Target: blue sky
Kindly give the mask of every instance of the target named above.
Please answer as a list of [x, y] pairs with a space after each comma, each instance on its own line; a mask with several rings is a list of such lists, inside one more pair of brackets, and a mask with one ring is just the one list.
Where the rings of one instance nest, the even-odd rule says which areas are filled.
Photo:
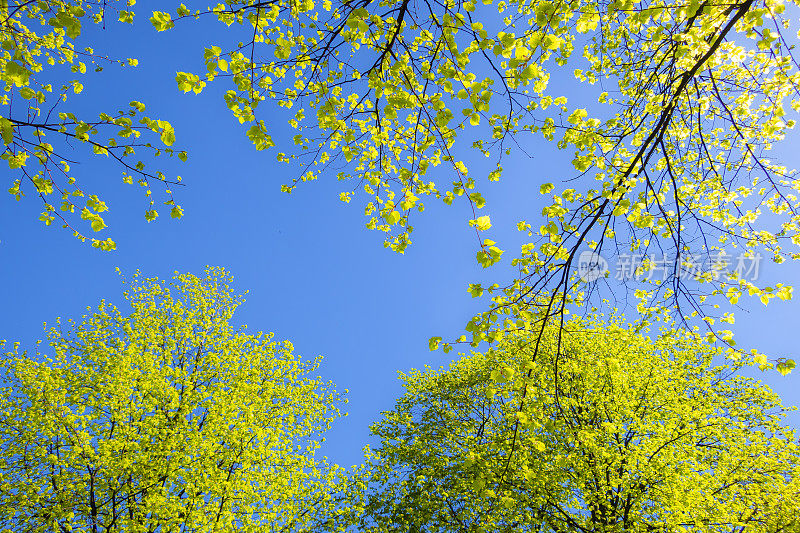
[[[254, 330], [270, 331], [293, 342], [298, 353], [325, 356], [320, 374], [349, 391], [348, 415], [329, 435], [326, 451], [335, 461], [348, 465], [361, 461], [361, 449], [368, 441], [368, 426], [401, 395], [396, 371], [446, 364], [449, 356], [427, 350], [429, 336], [456, 337], [482, 304], [467, 294], [468, 282], [505, 280], [509, 270], [483, 271], [475, 261], [474, 234], [467, 228], [467, 206], [444, 207], [433, 202], [417, 221], [413, 244], [402, 257], [383, 248], [381, 234], [365, 230], [362, 203], [342, 204], [337, 194], [346, 188], [332, 178], [303, 186], [289, 197], [278, 188], [292, 177], [290, 168], [275, 163], [275, 151], [256, 152], [221, 99], [222, 86], [213, 86], [200, 96], [179, 94], [174, 79], [177, 70], [200, 71], [203, 46], [215, 44], [213, 31], [198, 32], [192, 25], [156, 35], [143, 16], [151, 3], [138, 3], [139, 23], [133, 28], [110, 25], [106, 31], [90, 31], [97, 49], [108, 49], [113, 55], [138, 57], [137, 69], [113, 69], [87, 76], [84, 93], [73, 101], [81, 111], [94, 113], [116, 109], [135, 99], [148, 104], [148, 114], [169, 120], [176, 127], [177, 145], [190, 151], [188, 163], [176, 166], [186, 185], [175, 190], [186, 217], [176, 222], [163, 215], [154, 223], [144, 222], [145, 201], [140, 189], [122, 184], [119, 169], [102, 158], [85, 157], [77, 168], [84, 188], [98, 192], [112, 209], [106, 219], [119, 250], [112, 253], [99, 252], [55, 226], [46, 229], [37, 219], [41, 207], [34, 197], [16, 203], [10, 195], [0, 194], [0, 300], [0, 337], [30, 346], [42, 335], [42, 323], [61, 317], [77, 317], [103, 298], [119, 302], [122, 286], [116, 268], [128, 274], [138, 269], [148, 276], [171, 277], [173, 270], [200, 273], [206, 264], [224, 266], [234, 274], [238, 289], [251, 291], [236, 320]], [[533, 144], [534, 158], [508, 166], [504, 179], [483, 189], [495, 236], [517, 242], [514, 223], [523, 217], [533, 222], [541, 210], [538, 185], [571, 174], [550, 144]], [[795, 334], [799, 303], [775, 301], [767, 308], [750, 301], [737, 316], [736, 330], [740, 344], [757, 346], [772, 355], [797, 355]], [[781, 394], [786, 404], [800, 403], [796, 373], [785, 378], [773, 372], [756, 374]], [[763, 275], [798, 281], [797, 266], [779, 267], [766, 262]], [[800, 156], [784, 151], [789, 166], [800, 167]], [[509, 244], [505, 266], [516, 251]], [[800, 427], [800, 417], [792, 415], [792, 424]]]

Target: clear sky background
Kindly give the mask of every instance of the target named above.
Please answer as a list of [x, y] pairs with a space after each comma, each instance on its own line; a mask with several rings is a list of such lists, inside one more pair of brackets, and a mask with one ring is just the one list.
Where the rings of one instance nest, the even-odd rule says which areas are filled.
[[[333, 177], [303, 186], [290, 196], [279, 192], [279, 186], [293, 178], [290, 168], [275, 161], [276, 149], [257, 153], [222, 100], [224, 83], [212, 86], [200, 95], [181, 95], [174, 81], [176, 70], [202, 72], [202, 47], [230, 42], [217, 25], [186, 24], [168, 32], [156, 34], [146, 20], [155, 2], [138, 2], [137, 23], [133, 28], [115, 24], [86, 32], [94, 47], [115, 56], [139, 58], [137, 69], [112, 69], [86, 76], [84, 93], [73, 100], [78, 109], [95, 114], [123, 108], [133, 99], [146, 103], [148, 115], [168, 120], [176, 127], [177, 147], [189, 150], [189, 162], [174, 165], [186, 185], [174, 190], [186, 214], [180, 221], [170, 220], [166, 211], [153, 223], [144, 222], [145, 199], [141, 188], [122, 184], [120, 169], [99, 157], [82, 155], [78, 172], [84, 189], [98, 193], [112, 209], [105, 218], [119, 249], [108, 254], [81, 243], [56, 225], [46, 228], [37, 220], [42, 205], [31, 196], [18, 203], [3, 191], [0, 200], [0, 337], [30, 347], [43, 336], [42, 325], [60, 316], [77, 318], [102, 298], [119, 303], [123, 287], [115, 269], [169, 279], [174, 271], [201, 273], [206, 265], [224, 266], [235, 275], [235, 287], [250, 292], [236, 319], [254, 331], [273, 331], [278, 339], [290, 338], [299, 354], [325, 356], [320, 375], [349, 390], [348, 414], [328, 436], [326, 451], [333, 460], [348, 466], [361, 461], [361, 449], [368, 441], [368, 426], [402, 394], [396, 371], [447, 364], [450, 357], [427, 349], [430, 336], [457, 337], [470, 317], [485, 304], [467, 294], [467, 283], [508, 280], [518, 238], [514, 225], [522, 217], [533, 223], [540, 215], [539, 184], [573, 176], [566, 158], [554, 152], [554, 145], [530, 140], [531, 160], [521, 157], [507, 167], [503, 181], [482, 188], [494, 226], [491, 237], [507, 246], [503, 266], [485, 271], [475, 263], [475, 237], [466, 224], [469, 217], [465, 205], [444, 206], [433, 201], [415, 223], [414, 244], [401, 256], [382, 247], [382, 234], [364, 229], [363, 204], [358, 197], [347, 206], [338, 200], [338, 193], [349, 189]], [[740, 345], [758, 347], [769, 354], [798, 357], [797, 334], [800, 304], [773, 300], [767, 308], [753, 300], [744, 302], [748, 311], [738, 311], [735, 329]], [[788, 405], [800, 403], [798, 370], [785, 378], [774, 372], [754, 374], [778, 391]], [[799, 282], [798, 266], [763, 263], [764, 276]], [[787, 165], [800, 168], [800, 154], [787, 148], [778, 151]], [[277, 139], [285, 129], [278, 119], [273, 126]], [[800, 416], [792, 414], [791, 423], [800, 428]]]

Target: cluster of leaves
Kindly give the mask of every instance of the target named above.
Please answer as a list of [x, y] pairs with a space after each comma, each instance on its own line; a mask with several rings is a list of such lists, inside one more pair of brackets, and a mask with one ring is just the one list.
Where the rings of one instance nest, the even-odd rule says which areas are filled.
[[30, 356], [15, 345], [0, 361], [0, 528], [15, 532], [164, 532], [303, 531], [449, 532], [522, 531], [604, 533], [690, 530], [713, 533], [736, 530], [770, 533], [800, 529], [800, 446], [794, 432], [783, 425], [786, 410], [766, 385], [737, 375], [742, 366], [714, 366], [722, 351], [696, 333], [666, 326], [653, 341], [646, 331], [617, 319], [574, 319], [539, 333], [507, 336], [493, 349], [454, 361], [449, 370], [415, 370], [402, 376], [407, 392], [371, 431], [381, 441], [375, 450], [367, 449], [367, 463], [348, 472], [316, 456], [325, 433], [339, 416], [343, 400], [330, 383], [313, 376], [321, 360], [296, 357], [291, 343], [232, 326], [233, 315], [243, 300], [230, 287], [231, 278], [223, 269], [209, 268], [204, 277], [176, 275], [171, 284], [136, 275], [125, 295], [128, 314], [105, 301], [79, 321], [58, 322]]
[[[256, 115], [262, 102], [269, 99], [290, 110], [289, 125], [297, 131], [291, 141], [295, 148], [277, 153], [279, 161], [300, 163], [299, 177], [282, 188], [288, 193], [300, 182], [314, 180], [330, 170], [340, 179], [356, 182], [340, 196], [346, 203], [361, 189], [369, 196], [365, 208], [367, 227], [389, 233], [385, 245], [401, 253], [410, 243], [412, 213], [424, 210], [424, 196], [434, 196], [449, 204], [458, 196], [466, 198], [475, 216], [485, 202], [468, 170], [453, 151], [457, 131], [480, 123], [496, 96], [495, 81], [467, 70], [471, 55], [482, 57], [493, 43], [481, 23], [470, 24], [459, 6], [438, 3], [434, 6], [411, 2], [322, 2], [320, 7], [309, 1], [283, 4], [247, 1], [222, 3], [210, 10], [192, 12], [181, 5], [174, 20], [170, 13], [156, 12], [151, 20], [158, 31], [171, 28], [177, 19], [213, 15], [226, 25], [236, 24], [252, 28], [252, 40], [227, 51], [216, 45], [205, 50], [207, 73], [179, 73], [177, 80], [181, 90], [199, 92], [215, 78], [229, 78], [233, 85], [224, 98], [234, 115], [248, 126], [247, 134], [259, 150], [275, 146], [265, 121]], [[526, 85], [531, 79], [546, 79], [546, 75], [512, 58], [510, 70], [518, 80], [510, 82], [514, 87]], [[449, 186], [438, 185], [430, 178], [437, 166], [452, 165], [454, 180]], [[557, 41], [547, 40], [536, 56], [543, 62], [558, 51]], [[507, 117], [493, 114], [487, 121], [500, 133], [512, 127]], [[491, 245], [478, 239], [488, 265], [500, 259], [489, 251]], [[483, 39], [484, 43], [467, 44], [466, 38]], [[547, 84], [543, 81], [537, 86], [540, 93]], [[490, 178], [500, 178], [500, 167]]]
[[485, 531], [599, 532], [620, 531], [796, 531], [800, 500], [800, 451], [795, 433], [783, 425], [784, 411], [776, 394], [754, 380], [734, 376], [734, 369], [711, 363], [720, 350], [681, 330], [664, 331], [655, 342], [622, 322], [607, 323], [573, 319], [564, 329], [550, 328], [543, 338], [525, 335], [505, 339], [496, 349], [456, 361], [447, 371], [419, 370], [402, 376], [407, 392], [373, 429], [381, 444], [371, 452], [364, 481], [370, 486], [356, 522], [360, 531], [480, 532]]
[[231, 325], [232, 315], [242, 299], [231, 291], [227, 272], [212, 268], [203, 279], [190, 275], [177, 275], [171, 287], [156, 279], [135, 279], [125, 297], [132, 310], [127, 314], [105, 301], [79, 322], [50, 329], [47, 347], [30, 356], [15, 348], [0, 361], [0, 528], [7, 532], [97, 532], [210, 531], [305, 530], [331, 513], [337, 502], [330, 495], [341, 481], [339, 467], [314, 458], [323, 434], [337, 417], [342, 399], [330, 384], [312, 376], [320, 361], [300, 359], [289, 342], [274, 342], [271, 334], [249, 334]]
[[[743, 294], [758, 297], [765, 305], [772, 298], [790, 299], [792, 287], [781, 284], [767, 288], [736, 273], [720, 277], [712, 269], [686, 276], [693, 263], [702, 262], [733, 247], [749, 258], [764, 253], [777, 263], [800, 258], [799, 182], [792, 172], [768, 160], [769, 151], [794, 125], [785, 108], [800, 111], [800, 73], [790, 45], [781, 32], [791, 27], [782, 2], [718, 4], [710, 2], [630, 4], [629, 10], [615, 2], [599, 9], [600, 27], [583, 48], [588, 69], [574, 71], [580, 81], [609, 80], [616, 90], [599, 94], [600, 103], [611, 103], [616, 113], [606, 121], [587, 119], [587, 110], [562, 108], [567, 120], [560, 125], [559, 148], [575, 148], [573, 163], [578, 174], [600, 181], [600, 186], [558, 191], [542, 213], [547, 219], [538, 232], [522, 221], [518, 228], [537, 240], [523, 247], [521, 256], [514, 261], [521, 275], [512, 283], [496, 291], [490, 310], [470, 322], [474, 342], [496, 338], [498, 322], [505, 331], [563, 315], [571, 304], [586, 297], [574, 272], [578, 253], [584, 247], [600, 254], [633, 253], [646, 257], [639, 271], [650, 269], [653, 255], [673, 256], [666, 278], [635, 290], [638, 311], [644, 316], [673, 311], [684, 320], [705, 317], [709, 336], [727, 343], [730, 355], [739, 357], [729, 330], [712, 328], [715, 319], [733, 320], [719, 311], [720, 304], [735, 305]], [[791, 360], [777, 359], [778, 369], [788, 371], [795, 365]], [[546, 182], [540, 192], [550, 195], [555, 187]], [[774, 214], [767, 223], [759, 217], [766, 212]]]
[[[489, 309], [469, 322], [473, 345], [559, 318], [574, 303], [587, 301], [574, 272], [577, 253], [586, 248], [599, 252], [670, 253], [676, 258], [664, 282], [635, 291], [643, 316], [674, 308], [686, 322], [697, 316], [719, 319], [719, 304], [735, 305], [744, 293], [766, 302], [775, 297], [789, 298], [791, 286], [764, 287], [740, 276], [719, 279], [707, 272], [695, 277], [700, 287], [689, 287], [681, 274], [688, 254], [707, 259], [727, 245], [739, 248], [752, 257], [763, 252], [778, 262], [799, 257], [798, 182], [792, 172], [768, 160], [769, 151], [796, 123], [786, 115], [800, 106], [799, 76], [787, 30], [792, 29], [783, 0], [704, 1], [678, 2], [661, 0], [483, 1], [369, 0], [277, 3], [241, 0], [194, 12], [182, 5], [175, 14], [155, 12], [151, 21], [158, 30], [169, 30], [178, 20], [213, 16], [226, 25], [239, 25], [251, 39], [234, 47], [211, 46], [204, 53], [208, 72], [177, 74], [181, 90], [201, 92], [209, 81], [224, 77], [233, 84], [224, 99], [258, 150], [276, 145], [258, 111], [267, 99], [291, 111], [287, 122], [298, 132], [276, 157], [301, 164], [297, 179], [283, 188], [288, 191], [329, 171], [355, 185], [340, 196], [347, 202], [361, 189], [366, 195], [367, 227], [387, 232], [386, 246], [402, 252], [410, 242], [411, 214], [424, 209], [423, 197], [434, 196], [448, 203], [462, 196], [472, 209], [479, 263], [488, 268], [503, 258], [501, 246], [482, 235], [489, 217], [476, 214], [486, 203], [477, 186], [484, 181], [468, 169], [459, 139], [497, 162], [485, 181], [498, 181], [512, 148], [521, 153], [536, 133], [564, 150], [574, 150], [572, 178], [584, 186], [555, 193], [539, 231], [523, 220], [518, 227], [532, 239], [512, 262], [520, 273], [512, 283], [491, 285]], [[568, 70], [598, 102], [597, 109], [570, 107], [566, 97], [550, 89], [551, 72]], [[741, 356], [727, 331], [708, 324], [708, 332]], [[555, 186], [542, 178], [542, 193], [550, 194]], [[602, 81], [602, 93], [589, 87]], [[765, 210], [776, 214], [765, 222]]]
[[[388, 531], [665, 531], [796, 530], [800, 500], [798, 439], [781, 425], [783, 408], [770, 390], [711, 362], [718, 355], [744, 361], [725, 324], [734, 316], [721, 310], [748, 294], [764, 302], [793, 295], [789, 284], [765, 287], [736, 273], [719, 277], [713, 269], [684, 276], [694, 262], [733, 247], [752, 257], [765, 252], [777, 263], [800, 258], [800, 183], [794, 172], [770, 161], [770, 151], [795, 124], [787, 113], [800, 111], [800, 71], [785, 31], [792, 29], [783, 0], [677, 1], [587, 0], [335, 0], [287, 2], [231, 0], [207, 9], [153, 12], [150, 22], [160, 32], [180, 21], [212, 17], [247, 38], [235, 46], [205, 48], [203, 73], [177, 72], [178, 89], [198, 93], [218, 77], [231, 83], [224, 100], [258, 151], [277, 146], [262, 112], [268, 100], [284, 108], [294, 135], [276, 158], [301, 167], [285, 191], [330, 172], [351, 183], [341, 200], [365, 193], [367, 226], [386, 233], [385, 246], [402, 253], [411, 242], [413, 213], [424, 211], [426, 197], [467, 202], [483, 268], [500, 263], [505, 251], [485, 234], [493, 228], [479, 184], [500, 180], [509, 157], [537, 136], [573, 153], [572, 188], [561, 190], [544, 178], [539, 192], [551, 196], [538, 229], [522, 220], [517, 228], [529, 237], [512, 263], [519, 275], [509, 284], [469, 285], [472, 296], [492, 299], [454, 344], [431, 338], [430, 348], [489, 342], [494, 348], [456, 362], [448, 372], [413, 372], [404, 378], [408, 392], [373, 430], [382, 443], [345, 491], [338, 467], [314, 459], [322, 435], [338, 415], [339, 395], [311, 374], [319, 363], [297, 359], [290, 344], [236, 330], [229, 324], [241, 298], [232, 294], [225, 271], [211, 269], [205, 278], [177, 276], [172, 290], [156, 279], [136, 280], [127, 296], [129, 315], [106, 303], [80, 322], [49, 330], [48, 352], [29, 356], [15, 347], [0, 364], [0, 524], [13, 531], [227, 531], [341, 529]], [[73, 140], [122, 164], [125, 181], [146, 187], [148, 221], [157, 217], [150, 184], [163, 183], [173, 217], [181, 217], [166, 177], [133, 157], [139, 152], [173, 155], [174, 131], [169, 123], [144, 116], [144, 104], [86, 121], [63, 107], [68, 96], [83, 89], [77, 78], [53, 88], [62, 71], [84, 75], [88, 63], [134, 65], [75, 48], [84, 20], [104, 24], [114, 2], [71, 0], [0, 2], [3, 158], [16, 175], [9, 192], [19, 199], [30, 186], [44, 203], [43, 223], [59, 220], [83, 239], [66, 217], [78, 211], [95, 232], [104, 229], [105, 202], [79, 188], [64, 152]], [[612, 306], [574, 272], [580, 251], [675, 256], [665, 279], [631, 289], [640, 318], [636, 325], [566, 318], [576, 307]], [[600, 105], [578, 108], [551, 88], [551, 75], [568, 71]], [[483, 179], [469, 169], [466, 146], [495, 161]], [[787, 373], [795, 362], [752, 352], [749, 361]], [[640, 332], [654, 318], [667, 324], [652, 341]], [[130, 24], [132, 0], [114, 18]], [[98, 248], [114, 249], [113, 240], [91, 239]]]
[[[146, 117], [144, 104], [134, 100], [125, 108], [93, 118], [81, 116], [67, 108], [68, 98], [83, 91], [80, 75], [86, 74], [87, 68], [99, 71], [109, 64], [136, 66], [136, 59], [114, 59], [97, 53], [90, 47], [81, 48], [74, 46], [85, 24], [103, 24], [115, 14], [121, 22], [132, 23], [134, 0], [127, 0], [120, 11], [113, 8], [118, 2], [73, 0], [28, 1], [0, 1], [0, 84], [4, 91], [0, 98], [0, 133], [3, 143], [2, 159], [9, 165], [11, 180], [8, 192], [18, 200], [26, 194], [39, 196], [44, 208], [39, 219], [48, 226], [57, 220], [82, 240], [88, 239], [73, 220], [79, 217], [95, 233], [107, 227], [102, 215], [107, 209], [106, 203], [96, 195], [82, 189], [71, 166], [76, 161], [69, 152], [76, 140], [91, 153], [112, 158], [123, 170], [123, 180], [128, 183], [136, 182], [145, 189], [148, 203], [146, 218], [151, 221], [158, 215], [151, 190], [153, 184], [163, 185], [172, 217], [180, 217], [183, 209], [175, 203], [171, 189], [181, 179], [170, 180], [159, 170], [149, 170], [137, 154], [144, 152], [154, 156], [174, 154], [175, 131], [167, 121]], [[114, 249], [116, 245], [111, 238], [90, 238], [93, 246], [106, 250]], [[180, 151], [178, 155], [184, 161], [187, 155]]]

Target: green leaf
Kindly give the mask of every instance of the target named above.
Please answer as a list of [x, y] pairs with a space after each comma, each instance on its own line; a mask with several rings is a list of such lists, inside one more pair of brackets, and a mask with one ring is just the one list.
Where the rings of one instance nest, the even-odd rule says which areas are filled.
[[398, 211], [394, 210], [388, 212], [385, 216], [385, 220], [386, 220], [388, 224], [393, 225], [400, 221], [401, 217], [401, 215]]
[[174, 129], [171, 125], [167, 125], [162, 131], [160, 136], [161, 140], [165, 145], [169, 146], [173, 145], [176, 139], [175, 137], [175, 133]]
[[13, 142], [14, 134], [14, 126], [12, 122], [4, 117], [0, 117], [0, 133], [5, 144], [8, 145]]
[[3, 78], [13, 83], [15, 86], [20, 87], [27, 85], [31, 74], [26, 68], [15, 61], [9, 61], [5, 64], [5, 68], [3, 74]]
[[174, 24], [169, 13], [157, 11], [154, 11], [150, 20], [156, 31], [164, 31], [173, 28]]
[[787, 360], [779, 362], [776, 366], [777, 371], [784, 376], [789, 374], [795, 367], [795, 361], [791, 359], [787, 359]]
[[492, 226], [489, 215], [485, 215], [469, 221], [470, 226], [474, 226], [480, 231], [484, 231], [490, 229]]

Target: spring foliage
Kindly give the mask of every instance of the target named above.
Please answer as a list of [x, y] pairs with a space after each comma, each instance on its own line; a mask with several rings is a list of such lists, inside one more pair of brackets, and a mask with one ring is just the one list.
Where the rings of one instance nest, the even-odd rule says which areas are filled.
[[[574, 275], [580, 250], [642, 255], [641, 273], [651, 270], [658, 255], [671, 257], [664, 278], [631, 290], [642, 317], [676, 309], [688, 324], [698, 317], [709, 336], [727, 344], [733, 357], [744, 354], [721, 321], [733, 320], [729, 310], [747, 297], [763, 303], [792, 297], [792, 287], [784, 280], [769, 286], [741, 275], [696, 268], [733, 249], [751, 259], [765, 257], [779, 263], [800, 257], [800, 216], [795, 173], [774, 160], [772, 150], [794, 126], [800, 103], [800, 73], [793, 49], [797, 0], [690, 1], [574, 0], [452, 1], [384, 0], [273, 2], [234, 0], [198, 9], [183, 5], [150, 13], [149, 21], [158, 32], [209, 17], [224, 25], [203, 52], [204, 70], [176, 73], [177, 87], [184, 92], [200, 93], [212, 82], [222, 82], [224, 100], [257, 150], [276, 149], [277, 160], [298, 165], [296, 179], [284, 184], [284, 191], [328, 174], [348, 183], [340, 199], [363, 197], [367, 227], [387, 233], [385, 245], [401, 253], [411, 242], [414, 219], [432, 197], [449, 204], [463, 200], [476, 238], [476, 261], [487, 268], [510, 256], [491, 236], [491, 216], [485, 213], [487, 183], [501, 180], [507, 165], [518, 166], [520, 154], [549, 143], [571, 155], [572, 165], [557, 176], [534, 176], [548, 201], [541, 214], [520, 213], [518, 227], [528, 239], [511, 261], [517, 272], [511, 282], [472, 285], [472, 293], [489, 297], [485, 310], [469, 322], [464, 343], [495, 342], [507, 333], [552, 323], [591, 294]], [[73, 45], [85, 22], [134, 21], [133, 3], [61, 1], [55, 2], [1, 2], [3, 58], [0, 75], [6, 83], [0, 125], [10, 168], [18, 174], [9, 192], [18, 197], [27, 189], [43, 198], [45, 224], [79, 211], [95, 231], [104, 228], [102, 199], [77, 187], [52, 139], [75, 140], [122, 163], [127, 181], [136, 180], [148, 190], [147, 220], [159, 216], [149, 190], [152, 183], [163, 182], [172, 216], [181, 217], [164, 174], [126, 158], [144, 150], [170, 154], [175, 132], [168, 123], [143, 116], [143, 104], [90, 120], [72, 115], [62, 101], [83, 85], [75, 79], [56, 91], [52, 82], [57, 66], [82, 74], [89, 59], [99, 69], [107, 58]], [[295, 132], [284, 138], [272, 137], [281, 115]], [[795, 362], [775, 356], [769, 364], [787, 373]], [[113, 240], [93, 240], [96, 247], [114, 248]], [[138, 139], [140, 135], [158, 135], [157, 144]]]
[[495, 350], [458, 360], [447, 370], [414, 371], [402, 376], [407, 392], [373, 429], [381, 444], [370, 454], [371, 474], [366, 477], [371, 486], [359, 524], [364, 531], [540, 531], [544, 532], [681, 531], [717, 532], [738, 530], [758, 532], [797, 531], [800, 526], [800, 453], [795, 433], [782, 423], [784, 411], [777, 396], [758, 381], [733, 375], [732, 368], [713, 365], [721, 351], [674, 330], [653, 341], [620, 323], [603, 323], [575, 320], [558, 335], [553, 328], [541, 338], [525, 335], [507, 339]]
[[293, 353], [290, 341], [275, 342], [271, 334], [250, 334], [230, 322], [241, 300], [228, 285], [230, 279], [222, 269], [210, 269], [205, 278], [179, 274], [170, 286], [156, 279], [135, 278], [125, 296], [130, 313], [105, 302], [79, 321], [50, 328], [47, 341], [32, 356], [15, 349], [3, 356], [0, 411], [0, 529], [17, 533], [100, 531], [152, 532], [259, 531], [271, 527], [284, 531], [305, 530], [330, 511], [339, 469], [314, 456], [323, 434], [337, 416], [341, 399], [330, 384], [312, 376], [320, 359], [304, 360]]
[[83, 91], [87, 70], [99, 72], [108, 67], [135, 67], [139, 61], [133, 58], [113, 58], [88, 46], [75, 45], [84, 31], [84, 25], [133, 22], [132, 0], [125, 2], [80, 0], [26, 1], [2, 0], [0, 4], [0, 112], [1, 158], [8, 165], [9, 193], [19, 200], [24, 196], [39, 197], [43, 210], [39, 218], [45, 224], [59, 223], [83, 240], [91, 239], [93, 246], [110, 251], [117, 245], [111, 238], [87, 237], [107, 228], [102, 214], [108, 207], [99, 195], [82, 188], [72, 165], [82, 158], [81, 152], [108, 157], [121, 167], [124, 183], [138, 183], [146, 192], [146, 220], [153, 220], [158, 214], [152, 194], [152, 186], [162, 186], [173, 219], [182, 216], [182, 208], [176, 204], [170, 188], [180, 183], [180, 178], [169, 179], [160, 171], [147, 166], [148, 157], [177, 154], [184, 161], [186, 152], [174, 152], [175, 132], [170, 122], [146, 116], [144, 102], [134, 101], [94, 117], [84, 115], [70, 107], [70, 100]]
[[[581, 249], [643, 255], [642, 271], [650, 269], [656, 253], [672, 257], [665, 279], [633, 290], [642, 316], [674, 308], [688, 321], [709, 316], [705, 331], [742, 356], [727, 329], [713, 324], [744, 296], [764, 302], [792, 297], [786, 282], [769, 287], [735, 273], [719, 276], [712, 268], [686, 274], [696, 262], [707, 264], [726, 248], [780, 262], [800, 258], [800, 216], [795, 173], [772, 160], [770, 151], [794, 126], [800, 100], [798, 63], [793, 51], [795, 2], [790, 0], [693, 1], [571, 0], [452, 1], [384, 0], [269, 2], [238, 0], [195, 11], [184, 6], [154, 13], [151, 22], [159, 32], [205, 17], [216, 18], [242, 40], [226, 44], [225, 36], [204, 51], [205, 71], [177, 73], [179, 89], [199, 93], [211, 82], [224, 84], [226, 103], [259, 151], [276, 146], [278, 160], [298, 164], [297, 179], [283, 186], [289, 192], [301, 182], [330, 175], [349, 182], [341, 196], [346, 203], [363, 194], [368, 227], [387, 233], [385, 245], [401, 253], [410, 244], [414, 219], [431, 198], [466, 204], [478, 246], [476, 261], [488, 268], [505, 257], [502, 245], [491, 238], [489, 215], [480, 215], [488, 182], [501, 180], [506, 160], [518, 169], [520, 155], [542, 146], [538, 138], [572, 154], [572, 165], [557, 176], [534, 175], [548, 201], [541, 215], [521, 212], [518, 228], [530, 238], [512, 261], [518, 274], [510, 284], [492, 283], [478, 291], [492, 298], [486, 310], [469, 322], [467, 343], [493, 342], [506, 333], [554, 321], [576, 303], [584, 304], [585, 287], [573, 276]], [[294, 136], [274, 138], [275, 106], [283, 107]], [[791, 361], [775, 359], [780, 371], [790, 371]], [[555, 187], [569, 178], [569, 188]], [[566, 93], [579, 95], [572, 104]]]

